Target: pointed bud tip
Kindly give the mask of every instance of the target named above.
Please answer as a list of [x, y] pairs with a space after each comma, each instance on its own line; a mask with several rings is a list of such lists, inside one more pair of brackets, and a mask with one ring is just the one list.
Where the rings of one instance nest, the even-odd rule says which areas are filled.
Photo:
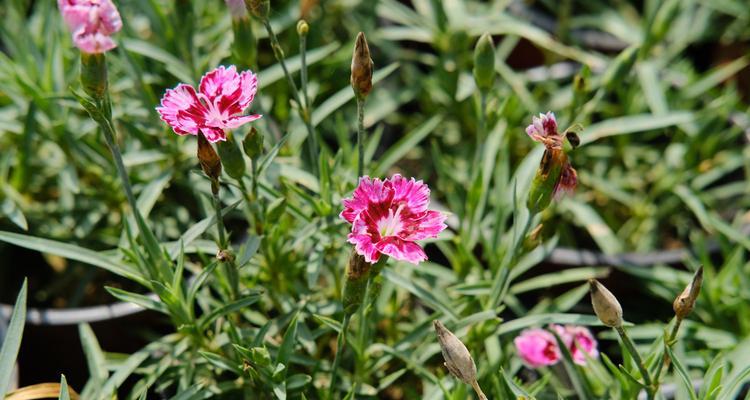
[[492, 37], [489, 33], [484, 33], [477, 41], [474, 52], [474, 66], [473, 73], [477, 86], [485, 92], [493, 86], [495, 75], [495, 49]]
[[364, 32], [359, 32], [357, 36], [353, 52], [351, 67], [351, 73], [350, 82], [355, 95], [362, 98], [366, 97], [372, 89], [372, 83], [373, 65], [368, 44]]

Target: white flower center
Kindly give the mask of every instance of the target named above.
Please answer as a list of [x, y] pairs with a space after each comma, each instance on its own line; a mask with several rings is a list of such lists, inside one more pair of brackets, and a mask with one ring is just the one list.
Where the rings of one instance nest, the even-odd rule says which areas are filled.
[[400, 214], [404, 206], [405, 205], [401, 204], [394, 213], [393, 209], [389, 209], [389, 214], [387, 217], [383, 218], [377, 223], [377, 227], [381, 237], [395, 236], [398, 233], [403, 229], [403, 225], [401, 219]]
[[206, 125], [211, 126], [219, 127], [223, 125], [224, 120], [228, 119], [228, 116], [221, 112], [216, 104], [213, 103], [208, 97], [201, 93], [196, 94], [206, 108], [208, 112], [205, 116], [206, 118]]

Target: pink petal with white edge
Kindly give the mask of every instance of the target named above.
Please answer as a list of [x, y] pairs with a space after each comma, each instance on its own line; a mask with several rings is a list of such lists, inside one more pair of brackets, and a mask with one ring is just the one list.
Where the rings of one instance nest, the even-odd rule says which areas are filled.
[[393, 202], [396, 204], [405, 203], [409, 209], [408, 211], [413, 214], [417, 214], [426, 211], [429, 204], [430, 191], [427, 185], [421, 181], [417, 181], [413, 178], [408, 180], [397, 174], [390, 179], [390, 186], [394, 189]]
[[257, 91], [258, 84], [258, 80], [256, 75], [250, 71], [243, 71], [240, 75], [240, 84], [241, 94], [238, 100], [239, 107], [243, 110], [247, 108], [253, 101]]
[[200, 129], [203, 134], [209, 142], [214, 143], [221, 141], [226, 141], [226, 135], [224, 130], [219, 128], [209, 127], [201, 127]]
[[190, 86], [185, 84], [179, 84], [176, 88], [167, 90], [161, 101], [161, 107], [156, 108], [162, 120], [171, 126], [174, 132], [180, 135], [190, 134], [197, 135], [205, 111], [203, 106], [199, 101], [194, 89]]
[[412, 241], [421, 240], [429, 238], [436, 238], [440, 232], [447, 228], [447, 226], [444, 222], [448, 216], [443, 213], [438, 211], [427, 211], [422, 217], [412, 222], [412, 226], [408, 227], [405, 231], [406, 235], [401, 235], [401, 239]]
[[238, 127], [242, 125], [256, 120], [261, 118], [263, 116], [255, 114], [256, 115], [239, 116], [235, 117], [231, 117], [225, 122], [225, 127], [229, 129], [233, 129]]
[[422, 261], [428, 260], [424, 251], [420, 246], [413, 242], [401, 240], [400, 238], [390, 236], [382, 239], [382, 240], [375, 244], [377, 250], [384, 254], [388, 255], [397, 260], [408, 262], [417, 265]]
[[116, 47], [116, 43], [110, 38], [112, 37], [99, 33], [94, 33], [92, 34], [76, 35], [73, 40], [76, 47], [86, 53], [94, 54], [101, 53], [114, 49]]
[[236, 67], [233, 65], [228, 68], [220, 66], [202, 77], [199, 86], [199, 91], [213, 101], [217, 96], [228, 93], [224, 90], [230, 89], [230, 92], [234, 90], [230, 87], [235, 79], [237, 79], [238, 75], [236, 71]]

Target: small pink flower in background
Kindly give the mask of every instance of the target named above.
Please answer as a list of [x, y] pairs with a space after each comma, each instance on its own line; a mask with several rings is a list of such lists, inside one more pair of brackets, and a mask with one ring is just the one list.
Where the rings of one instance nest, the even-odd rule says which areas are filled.
[[514, 339], [514, 343], [519, 354], [523, 361], [530, 367], [535, 368], [552, 365], [558, 362], [562, 356], [556, 340], [553, 334], [543, 329], [527, 329]]
[[586, 365], [586, 353], [591, 358], [598, 358], [597, 341], [586, 327], [570, 325], [563, 326], [554, 324], [550, 328], [555, 330], [562, 339], [566, 346], [569, 350], [575, 363], [581, 365]]
[[555, 115], [550, 110], [545, 114], [540, 113], [539, 117], [533, 116], [532, 119], [532, 124], [528, 125], [526, 129], [526, 132], [532, 140], [542, 143], [548, 148], [562, 149], [562, 137], [559, 133]]
[[244, 0], [225, 0], [226, 3], [230, 11], [230, 13], [233, 19], [241, 19], [247, 15], [247, 11]]
[[352, 197], [343, 200], [344, 209], [339, 216], [352, 224], [352, 232], [348, 235], [349, 242], [355, 245], [356, 252], [363, 256], [367, 262], [376, 263], [382, 253], [395, 259], [416, 264], [427, 259], [425, 252], [415, 241], [435, 237], [447, 227], [444, 222], [447, 216], [440, 212], [428, 210], [430, 191], [426, 184], [413, 178], [408, 180], [397, 174], [389, 179], [381, 180], [377, 178], [361, 177]]
[[199, 131], [203, 133], [207, 140], [212, 143], [226, 140], [225, 129], [234, 129], [246, 123], [259, 119], [262, 115], [241, 115], [251, 104], [255, 96], [258, 84], [256, 75], [249, 70], [237, 73], [235, 66], [226, 67], [220, 66], [202, 77], [197, 92], [192, 86], [182, 83], [178, 85], [173, 89], [168, 89], [161, 100], [161, 107], [156, 108], [162, 120], [171, 126], [174, 132], [179, 135], [197, 135]]
[[103, 53], [117, 47], [111, 36], [122, 28], [122, 21], [117, 9], [111, 0], [58, 0], [58, 6], [65, 21], [72, 34], [73, 41], [76, 47], [86, 53]]

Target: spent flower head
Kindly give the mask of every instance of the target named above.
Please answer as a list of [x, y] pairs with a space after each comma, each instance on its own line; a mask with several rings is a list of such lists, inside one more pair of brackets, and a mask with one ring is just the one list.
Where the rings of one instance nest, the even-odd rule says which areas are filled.
[[261, 115], [254, 114], [248, 115], [241, 115], [249, 107], [255, 96], [258, 84], [256, 75], [248, 70], [238, 74], [234, 65], [227, 68], [220, 66], [202, 77], [197, 92], [192, 86], [181, 83], [173, 89], [168, 89], [161, 100], [161, 106], [156, 108], [162, 120], [171, 126], [174, 132], [179, 135], [197, 135], [199, 131], [203, 133], [208, 141], [213, 143], [226, 140], [225, 129], [234, 129], [246, 123], [259, 119]]
[[413, 178], [407, 179], [397, 174], [384, 180], [365, 176], [360, 178], [359, 185], [354, 191], [352, 198], [343, 199], [344, 209], [339, 216], [352, 224], [352, 230], [348, 237], [350, 243], [355, 244], [356, 251], [370, 263], [376, 263], [382, 254], [387, 255], [399, 260], [416, 264], [427, 259], [425, 252], [415, 241], [435, 237], [447, 227], [444, 222], [447, 215], [437, 211], [429, 210], [430, 192], [426, 184]]
[[82, 52], [92, 54], [99, 54], [113, 49], [117, 46], [110, 36], [122, 29], [122, 22], [119, 12], [111, 0], [58, 0], [58, 6], [65, 22], [72, 34], [73, 42]]
[[691, 282], [685, 288], [681, 294], [676, 297], [673, 303], [673, 309], [678, 319], [684, 319], [693, 309], [701, 289], [703, 278], [703, 267], [701, 266], [695, 273]]

